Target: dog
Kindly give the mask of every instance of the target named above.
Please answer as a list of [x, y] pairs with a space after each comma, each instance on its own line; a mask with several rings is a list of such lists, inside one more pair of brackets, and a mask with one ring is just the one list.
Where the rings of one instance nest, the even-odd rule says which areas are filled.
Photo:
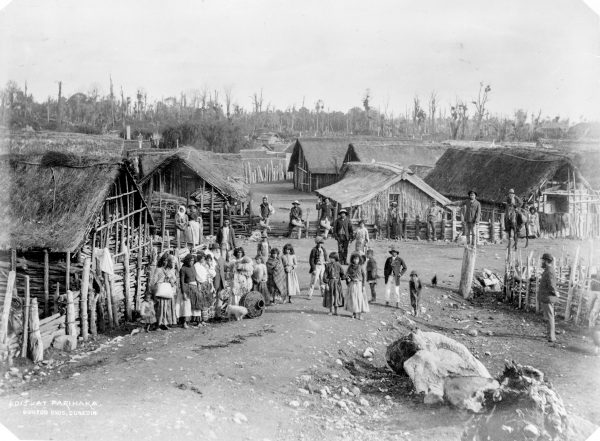
[[243, 320], [242, 319], [248, 312], [247, 308], [246, 308], [242, 306], [232, 305], [228, 305], [226, 310], [226, 314], [228, 317], [230, 321], [233, 316], [237, 321]]

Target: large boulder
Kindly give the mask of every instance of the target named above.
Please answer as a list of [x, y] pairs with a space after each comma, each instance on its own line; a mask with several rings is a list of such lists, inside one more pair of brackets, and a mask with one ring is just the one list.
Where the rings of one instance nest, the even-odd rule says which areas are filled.
[[396, 341], [389, 346], [386, 353], [386, 359], [389, 365], [397, 374], [409, 376], [416, 391], [423, 394], [425, 403], [443, 402], [445, 398], [452, 404], [476, 412], [481, 411], [485, 391], [496, 389], [499, 385], [491, 376], [483, 364], [473, 356], [465, 346], [448, 337], [438, 333], [416, 330]]

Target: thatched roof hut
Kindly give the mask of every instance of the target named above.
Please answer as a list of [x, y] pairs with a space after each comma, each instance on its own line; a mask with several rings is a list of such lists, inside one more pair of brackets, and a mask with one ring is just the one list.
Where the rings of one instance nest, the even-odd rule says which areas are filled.
[[473, 189], [477, 192], [479, 201], [494, 204], [503, 203], [509, 189], [513, 188], [517, 195], [528, 200], [546, 186], [560, 185], [564, 191], [573, 174], [584, 184], [583, 178], [570, 159], [564, 155], [529, 149], [511, 149], [501, 148], [480, 150], [452, 148], [446, 151], [426, 178], [426, 182], [441, 193], [450, 198], [466, 198], [468, 191]]
[[[107, 198], [114, 189], [115, 183], [121, 174], [127, 175], [133, 187], [136, 184], [120, 159], [85, 158], [54, 152], [49, 152], [43, 155], [14, 155], [2, 157], [3, 171], [0, 177], [0, 184], [6, 191], [8, 198], [1, 211], [2, 221], [5, 226], [0, 233], [0, 249], [14, 248], [23, 250], [32, 249], [46, 249], [56, 252], [73, 252], [80, 248], [95, 225], [96, 219]], [[146, 205], [138, 189], [134, 187], [138, 193], [139, 204]]]
[[365, 163], [380, 162], [395, 164], [408, 168], [414, 171], [412, 167], [419, 168], [420, 173], [428, 169], [423, 167], [433, 167], [437, 161], [449, 147], [441, 144], [425, 143], [420, 143], [413, 141], [399, 141], [389, 142], [378, 140], [380, 141], [364, 141], [354, 142], [349, 145], [344, 159], [344, 163], [351, 162], [361, 162]]
[[325, 186], [330, 185], [338, 180], [340, 175], [343, 162], [349, 143], [349, 139], [333, 138], [303, 138], [297, 140], [294, 146], [291, 158], [289, 162], [288, 171], [294, 173], [294, 188], [298, 189], [302, 191], [311, 192]]

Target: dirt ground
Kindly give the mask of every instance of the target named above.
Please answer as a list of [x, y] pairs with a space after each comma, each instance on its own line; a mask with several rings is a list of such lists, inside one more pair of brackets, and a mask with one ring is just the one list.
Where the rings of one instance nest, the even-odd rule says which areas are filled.
[[[391, 372], [385, 364], [385, 348], [409, 330], [397, 320], [409, 310], [407, 279], [402, 282], [401, 309], [384, 306], [382, 280], [378, 286], [378, 301], [362, 321], [352, 320], [348, 312], [336, 317], [328, 316], [319, 296], [306, 298], [309, 279], [308, 258], [313, 239], [292, 240], [300, 261], [298, 272], [302, 293], [292, 304], [271, 306], [261, 318], [210, 325], [200, 329], [178, 329], [104, 337], [85, 345], [70, 354], [49, 353], [53, 361], [35, 371], [30, 364], [19, 368], [31, 370], [32, 379], [24, 383], [6, 381], [0, 401], [0, 422], [21, 439], [99, 439], [308, 440], [457, 440], [471, 415], [440, 405], [424, 405], [421, 398], [411, 393], [410, 381]], [[564, 400], [570, 413], [600, 426], [600, 357], [589, 356], [592, 345], [584, 332], [557, 321], [558, 343], [548, 344], [540, 316], [515, 309], [488, 296], [465, 301], [456, 295], [463, 249], [456, 244], [409, 241], [396, 243], [409, 268], [417, 271], [427, 286], [423, 291], [424, 317], [412, 318], [421, 329], [441, 332], [466, 345], [484, 364], [493, 376], [500, 373], [506, 358], [541, 369]], [[476, 267], [502, 271], [505, 245], [486, 245], [479, 248]], [[531, 240], [530, 250], [572, 253], [578, 242], [563, 240]], [[287, 198], [298, 196], [286, 186], [279, 202], [275, 185], [255, 187], [256, 199], [268, 192], [275, 200], [276, 209], [286, 206]], [[372, 243], [381, 270], [391, 243], [382, 241]], [[372, 360], [362, 356], [367, 346], [375, 349]], [[272, 237], [272, 245], [282, 246], [287, 240]], [[438, 288], [428, 286], [434, 273], [438, 279]], [[337, 246], [332, 239], [324, 245], [329, 252]], [[466, 333], [473, 328], [479, 331], [475, 338]], [[253, 254], [256, 243], [244, 244]], [[319, 390], [327, 389], [325, 399]], [[314, 201], [305, 195], [306, 204]]]

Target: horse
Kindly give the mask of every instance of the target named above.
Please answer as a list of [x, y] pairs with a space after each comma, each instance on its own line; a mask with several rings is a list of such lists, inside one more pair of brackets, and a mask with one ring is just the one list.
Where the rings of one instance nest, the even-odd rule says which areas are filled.
[[528, 214], [521, 209], [518, 209], [512, 206], [509, 206], [505, 218], [505, 230], [508, 236], [508, 244], [507, 248], [510, 248], [511, 242], [511, 231], [514, 238], [514, 249], [517, 250], [518, 238], [519, 232], [524, 224], [526, 232], [525, 236], [526, 238], [526, 243], [525, 247], [529, 246], [528, 245], [529, 231]]

